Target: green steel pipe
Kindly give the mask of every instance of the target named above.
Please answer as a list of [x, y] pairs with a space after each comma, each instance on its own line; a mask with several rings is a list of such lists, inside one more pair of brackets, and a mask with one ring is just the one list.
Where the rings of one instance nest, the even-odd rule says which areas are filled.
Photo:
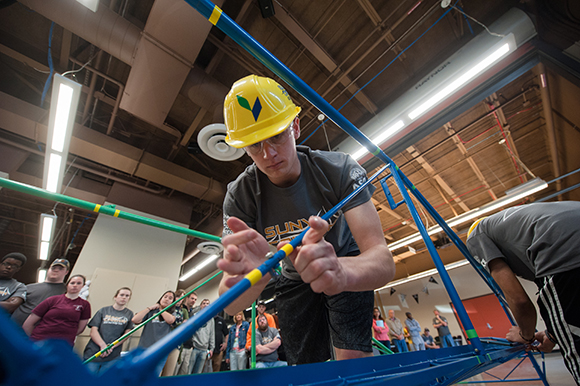
[[208, 241], [221, 242], [221, 237], [197, 231], [141, 216], [118, 210], [112, 205], [104, 206], [64, 195], [62, 194], [52, 193], [42, 189], [3, 178], [0, 178], [0, 186], [20, 192], [83, 209], [139, 223], [183, 234], [200, 238]]
[[252, 328], [251, 345], [251, 369], [255, 369], [256, 367], [256, 346], [255, 342], [256, 336], [256, 328], [257, 330], [256, 321], [256, 301], [254, 301], [252, 305], [251, 316], [251, 320], [252, 322], [250, 327]]
[[379, 341], [375, 338], [373, 336], [372, 340], [379, 350], [380, 351], [381, 351], [388, 354], [394, 354], [392, 351]]
[[184, 299], [192, 293], [222, 273], [222, 271], [219, 271], [211, 277], [196, 287], [185, 294], [180, 298], [176, 300], [168, 306], [161, 310], [157, 313], [135, 327], [133, 329], [111, 343], [104, 349], [96, 353], [92, 356], [83, 362], [83, 364], [86, 364], [98, 357], [104, 352], [112, 348], [146, 325], [148, 323], [153, 320], [165, 311], [180, 301]]

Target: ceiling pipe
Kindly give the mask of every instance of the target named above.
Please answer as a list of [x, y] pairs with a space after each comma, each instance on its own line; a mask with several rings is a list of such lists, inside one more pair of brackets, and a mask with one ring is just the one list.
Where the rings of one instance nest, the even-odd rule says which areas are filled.
[[69, 0], [18, 0], [22, 4], [73, 33], [129, 65], [132, 65], [137, 46], [141, 38], [141, 30], [124, 18], [107, 7], [102, 6], [98, 7], [97, 11], [93, 12], [78, 2]]
[[[552, 159], [552, 171], [555, 178], [559, 177], [561, 173], [560, 169], [556, 134], [553, 117], [551, 99], [548, 87], [547, 73], [544, 65], [541, 62], [539, 65], [540, 89], [542, 101], [544, 119], [545, 121], [548, 140], [549, 149]], [[562, 180], [556, 180], [556, 191], [562, 191]], [[559, 202], [563, 199], [561, 193], [558, 197]]]

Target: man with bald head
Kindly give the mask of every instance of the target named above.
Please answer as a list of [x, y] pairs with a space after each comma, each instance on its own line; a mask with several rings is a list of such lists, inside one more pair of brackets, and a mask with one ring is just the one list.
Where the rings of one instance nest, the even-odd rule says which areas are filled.
[[391, 308], [388, 312], [388, 317], [386, 321], [387, 325], [389, 328], [389, 336], [391, 340], [395, 346], [395, 351], [401, 353], [408, 352], [408, 348], [405, 340], [403, 327], [401, 321], [395, 317], [395, 312]]

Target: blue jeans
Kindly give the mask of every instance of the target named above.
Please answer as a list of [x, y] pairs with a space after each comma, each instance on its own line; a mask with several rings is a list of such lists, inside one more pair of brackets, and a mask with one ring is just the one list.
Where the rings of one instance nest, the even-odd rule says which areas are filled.
[[231, 371], [246, 369], [247, 367], [247, 355], [245, 350], [240, 351], [232, 350], [230, 352], [230, 370], [233, 370]]
[[105, 371], [114, 364], [115, 360], [111, 360], [111, 361], [100, 362], [92, 361], [86, 364], [87, 368], [94, 374], [98, 374]]
[[283, 361], [277, 361], [273, 362], [256, 362], [256, 368], [265, 368], [280, 367], [287, 366], [287, 362]]
[[208, 350], [205, 350], [194, 348], [193, 347], [190, 359], [190, 369], [189, 374], [197, 374], [202, 373], [205, 362], [208, 357]]
[[396, 347], [399, 353], [407, 352], [409, 351], [405, 340], [403, 339], [400, 340], [396, 339], [392, 339], [392, 340]]
[[440, 337], [440, 338], [442, 345], [443, 348], [448, 347], [455, 347], [456, 344], [455, 343], [451, 334], [447, 334], [449, 335], [441, 336]]

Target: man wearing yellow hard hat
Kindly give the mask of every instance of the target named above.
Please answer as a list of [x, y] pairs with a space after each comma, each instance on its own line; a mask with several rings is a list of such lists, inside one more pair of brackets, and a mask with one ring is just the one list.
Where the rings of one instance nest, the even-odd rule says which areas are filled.
[[[578, 384], [580, 383], [580, 202], [572, 201], [537, 203], [510, 208], [475, 222], [469, 230], [466, 244], [470, 252], [488, 271], [503, 291], [518, 326], [512, 327], [507, 335], [507, 340], [528, 344], [539, 342], [538, 346], [539, 351], [551, 352], [557, 342], [560, 347], [566, 366]], [[535, 282], [539, 288], [538, 304], [542, 318], [547, 326], [545, 331], [535, 332], [537, 317], [535, 307], [516, 276]]]
[[[217, 264], [225, 273], [219, 288], [222, 294], [263, 261], [270, 248], [295, 237], [310, 224], [311, 229], [305, 236], [301, 247], [282, 262], [282, 275], [277, 279], [275, 292], [280, 329], [289, 365], [324, 361], [331, 358], [330, 347], [335, 347], [336, 359], [354, 358], [372, 355], [371, 339], [372, 311], [374, 305], [373, 290], [387, 283], [394, 276], [395, 266], [385, 241], [379, 218], [370, 199], [375, 188], [371, 185], [351, 200], [332, 220], [330, 224], [313, 214], [321, 214], [333, 207], [366, 180], [366, 172], [348, 154], [319, 151], [295, 144], [300, 134], [299, 109], [284, 88], [272, 79], [251, 75], [236, 82], [224, 100], [224, 114], [227, 131], [226, 142], [235, 148], [243, 148], [254, 162], [236, 180], [229, 184], [224, 204], [224, 257]], [[246, 307], [257, 298], [271, 278], [269, 274], [225, 310], [232, 314]]]

